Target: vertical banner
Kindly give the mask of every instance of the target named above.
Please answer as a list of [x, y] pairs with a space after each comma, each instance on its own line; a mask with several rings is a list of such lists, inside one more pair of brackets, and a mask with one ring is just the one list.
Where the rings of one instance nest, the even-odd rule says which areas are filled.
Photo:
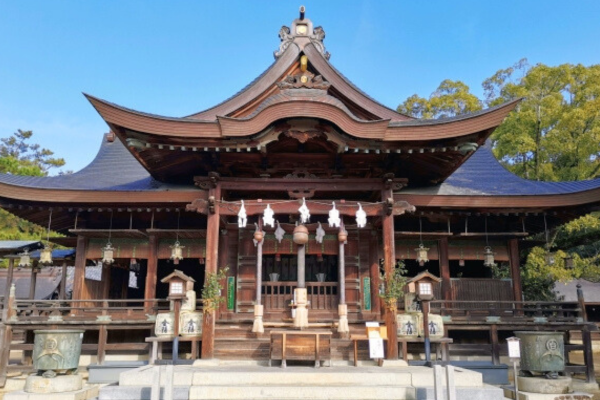
[[234, 308], [235, 296], [235, 277], [231, 276], [230, 276], [228, 277], [227, 278], [227, 309], [229, 310], [233, 310]]
[[363, 304], [364, 310], [371, 310], [371, 292], [370, 281], [370, 277], [367, 277], [363, 278]]

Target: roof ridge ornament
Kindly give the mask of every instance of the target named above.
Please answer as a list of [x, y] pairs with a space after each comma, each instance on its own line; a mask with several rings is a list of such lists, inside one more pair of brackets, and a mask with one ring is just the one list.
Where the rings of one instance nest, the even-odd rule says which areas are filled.
[[279, 35], [281, 42], [278, 50], [274, 52], [275, 59], [278, 59], [294, 41], [299, 47], [302, 51], [307, 44], [312, 43], [323, 55], [328, 61], [330, 57], [330, 53], [326, 51], [323, 42], [325, 35], [324, 29], [320, 26], [313, 29], [313, 25], [312, 21], [304, 17], [305, 11], [305, 7], [301, 5], [299, 18], [293, 21], [291, 27], [286, 26], [282, 26], [279, 32]]

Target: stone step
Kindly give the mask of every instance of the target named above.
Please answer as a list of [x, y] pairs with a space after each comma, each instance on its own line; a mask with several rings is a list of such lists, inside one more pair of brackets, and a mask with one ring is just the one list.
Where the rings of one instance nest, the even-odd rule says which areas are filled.
[[[386, 367], [384, 361], [384, 367], [368, 366], [359, 367], [345, 366], [323, 367], [319, 368], [299, 366], [291, 366], [287, 368], [269, 367], [258, 365], [240, 365], [225, 363], [221, 364], [220, 360], [199, 360], [195, 366], [177, 366], [174, 381], [174, 385], [195, 385], [210, 386], [233, 385], [279, 386], [283, 383], [290, 386], [299, 386], [306, 385], [308, 381], [313, 385], [353, 385], [370, 387], [379, 385], [398, 386], [411, 385], [417, 387], [434, 387], [433, 375], [430, 368], [424, 367]], [[151, 386], [156, 378], [156, 369], [160, 367], [148, 366], [122, 373], [119, 380], [119, 386]], [[455, 386], [460, 387], [479, 387], [483, 386], [481, 374], [472, 371], [455, 368]], [[161, 372], [161, 384], [164, 384], [166, 378], [163, 365]]]
[[[151, 400], [151, 386], [129, 386], [123, 387], [115, 385], [109, 385], [101, 388], [99, 393], [98, 400]], [[189, 386], [175, 386], [173, 389], [173, 400], [189, 400]], [[165, 399], [165, 388], [162, 386], [160, 394], [160, 400]]]
[[[489, 385], [484, 385], [480, 387], [456, 387], [456, 399], [463, 400], [507, 400], [503, 389], [501, 388]], [[415, 400], [435, 400], [435, 393], [433, 387], [417, 387]]]
[[281, 399], [292, 400], [297, 398], [316, 400], [370, 400], [393, 399], [411, 400], [415, 399], [415, 388], [408, 386], [358, 386], [338, 385], [316, 386], [306, 383], [306, 385], [300, 386], [283, 385], [279, 386], [191, 386], [189, 393], [189, 400], [236, 400], [259, 399]]

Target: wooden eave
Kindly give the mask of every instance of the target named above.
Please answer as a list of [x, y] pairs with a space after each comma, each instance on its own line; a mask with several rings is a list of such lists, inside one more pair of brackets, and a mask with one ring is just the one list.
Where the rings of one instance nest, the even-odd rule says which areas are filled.
[[220, 116], [214, 121], [200, 121], [187, 118], [170, 118], [142, 113], [121, 107], [86, 94], [88, 99], [108, 124], [138, 132], [141, 136], [154, 135], [168, 145], [172, 140], [183, 139], [226, 139], [230, 137], [251, 137], [277, 121], [297, 117], [324, 119], [339, 127], [348, 134], [361, 139], [375, 139], [387, 142], [410, 142], [428, 140], [438, 140], [458, 138], [497, 127], [520, 100], [514, 100], [494, 109], [471, 116], [466, 116], [458, 119], [436, 120], [426, 123], [412, 123], [389, 125], [390, 120], [370, 121], [360, 121], [335, 105], [307, 100], [293, 100], [267, 107], [251, 118], [243, 118], [239, 119]]
[[104, 229], [70, 229], [69, 233], [79, 236], [90, 238], [94, 238], [98, 239], [105, 238], [114, 238], [137, 239], [147, 239], [148, 235], [144, 232], [140, 230], [134, 229], [110, 229], [112, 230]]
[[166, 204], [180, 203], [185, 204], [189, 203], [195, 199], [205, 197], [205, 193], [201, 191], [193, 189], [188, 191], [179, 190], [167, 191], [102, 191], [80, 190], [53, 189], [29, 187], [8, 184], [0, 182], [0, 199], [15, 200], [33, 202], [41, 205], [45, 204], [55, 206], [73, 204], [105, 204], [109, 205], [154, 204]]
[[475, 209], [480, 208], [490, 210], [523, 209], [549, 209], [554, 208], [586, 206], [600, 202], [600, 188], [589, 190], [565, 194], [543, 195], [504, 196], [490, 195], [431, 195], [403, 194], [400, 192], [394, 194], [394, 201], [405, 201], [417, 207], [425, 207], [453, 209], [465, 209], [463, 208]]

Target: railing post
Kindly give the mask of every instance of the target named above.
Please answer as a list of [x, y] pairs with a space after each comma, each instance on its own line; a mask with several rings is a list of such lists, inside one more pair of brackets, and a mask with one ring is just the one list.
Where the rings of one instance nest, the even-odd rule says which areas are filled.
[[594, 383], [596, 382], [595, 378], [594, 367], [593, 353], [592, 346], [591, 334], [588, 324], [582, 328], [582, 339], [584, 347], [584, 358], [586, 369], [586, 381], [589, 383]]
[[105, 324], [99, 326], [99, 335], [97, 353], [97, 364], [99, 365], [103, 365], [105, 357], [107, 340], [107, 329]]
[[0, 323], [0, 383], [0, 387], [4, 387], [6, 383], [7, 375], [7, 371], [9, 360], [10, 351], [10, 347], [12, 339], [12, 327], [3, 323]]
[[588, 322], [586, 309], [585, 306], [585, 302], [582, 287], [579, 283], [576, 285], [577, 289], [577, 298], [579, 305], [580, 311], [580, 315], [583, 321], [584, 322]]

